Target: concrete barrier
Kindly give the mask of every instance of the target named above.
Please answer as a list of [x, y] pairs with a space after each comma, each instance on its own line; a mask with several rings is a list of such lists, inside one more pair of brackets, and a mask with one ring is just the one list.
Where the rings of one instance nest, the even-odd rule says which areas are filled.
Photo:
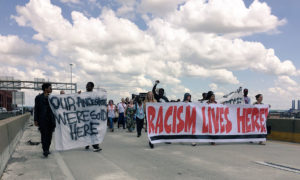
[[22, 136], [24, 131], [25, 123], [28, 122], [28, 121], [30, 117], [30, 113], [29, 113], [22, 115], [13, 117], [3, 120], [0, 121], [0, 177], [1, 177], [4, 170], [8, 161], [13, 153], [18, 142]]
[[271, 131], [269, 135], [268, 134], [268, 139], [274, 140], [278, 140], [292, 142], [300, 143], [300, 119], [268, 119], [267, 123], [268, 124], [266, 125], [271, 127]]

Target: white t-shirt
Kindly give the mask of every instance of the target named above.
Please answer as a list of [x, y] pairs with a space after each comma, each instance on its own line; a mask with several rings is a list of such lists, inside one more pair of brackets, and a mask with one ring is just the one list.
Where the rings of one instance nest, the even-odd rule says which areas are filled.
[[108, 106], [108, 117], [113, 118], [115, 117], [115, 110], [114, 112], [115, 109], [115, 105], [110, 106], [109, 104]]
[[124, 113], [125, 112], [126, 104], [124, 103], [119, 103], [118, 106], [119, 113]]

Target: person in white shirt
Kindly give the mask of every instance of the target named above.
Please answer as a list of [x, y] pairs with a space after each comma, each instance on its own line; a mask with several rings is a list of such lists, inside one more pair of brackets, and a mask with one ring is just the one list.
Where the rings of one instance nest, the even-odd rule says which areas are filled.
[[125, 127], [126, 124], [125, 119], [125, 114], [126, 106], [124, 98], [122, 98], [120, 103], [118, 105], [119, 118], [118, 121], [118, 129], [121, 123], [123, 125], [123, 129], [125, 129], [126, 125]]

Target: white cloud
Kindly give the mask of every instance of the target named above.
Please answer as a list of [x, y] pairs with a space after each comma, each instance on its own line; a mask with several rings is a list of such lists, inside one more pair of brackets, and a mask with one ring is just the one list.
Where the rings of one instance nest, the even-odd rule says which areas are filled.
[[140, 12], [145, 14], [150, 13], [155, 16], [164, 16], [175, 9], [177, 9], [177, 6], [182, 3], [186, 1], [184, 0], [141, 0], [140, 4], [138, 5], [138, 9]]
[[[233, 71], [249, 69], [259, 72], [282, 76], [292, 76], [300, 74], [291, 61], [287, 60], [282, 61], [275, 54], [274, 50], [265, 48], [263, 44], [256, 42], [248, 42], [236, 37], [240, 36], [263, 32], [275, 31], [278, 26], [282, 25], [284, 21], [271, 14], [271, 9], [267, 4], [256, 1], [247, 9], [242, 0], [207, 1], [201, 0], [196, 1], [191, 0], [181, 5], [178, 11], [178, 4], [185, 2], [180, 0], [154, 1], [142, 0], [140, 3], [136, 1], [117, 1], [123, 6], [115, 12], [111, 9], [102, 7], [99, 17], [87, 17], [81, 12], [75, 11], [71, 12], [71, 21], [64, 18], [60, 7], [51, 4], [50, 0], [31, 0], [26, 5], [17, 7], [17, 15], [12, 16], [20, 26], [32, 27], [36, 33], [32, 39], [44, 42], [51, 57], [42, 63], [32, 60], [36, 69], [41, 71], [32, 71], [58, 80], [65, 81], [65, 70], [69, 63], [74, 63], [74, 81], [78, 82], [80, 87], [84, 87], [86, 81], [92, 81], [107, 89], [114, 97], [129, 96], [131, 92], [150, 89], [154, 80], [159, 79], [164, 85], [170, 96], [175, 97], [191, 90], [182, 86], [180, 78], [194, 76], [208, 79], [215, 84], [231, 84], [235, 85], [240, 83]], [[147, 13], [152, 13], [154, 17], [148, 17], [147, 23], [148, 29], [144, 30], [140, 29], [132, 20], [128, 19], [128, 14], [136, 11], [142, 12], [143, 17]]]
[[208, 86], [210, 87], [212, 91], [216, 91], [218, 89], [218, 85], [214, 83], [212, 83]]
[[41, 50], [42, 50], [40, 46], [28, 43], [21, 39], [17, 36], [13, 35], [3, 36], [0, 34], [0, 55], [17, 56], [23, 57], [26, 58], [35, 56], [39, 54], [40, 54]]
[[195, 32], [217, 33], [235, 35], [233, 36], [248, 35], [255, 33], [266, 32], [271, 31], [275, 31], [278, 26], [285, 24], [286, 20], [280, 20], [275, 16], [271, 14], [271, 9], [266, 3], [256, 0], [247, 8], [245, 5], [243, 0], [208, 0], [210, 1], [202, 0], [190, 0], [180, 7], [179, 11], [175, 11], [174, 13], [169, 15], [168, 20], [178, 27], [185, 27], [188, 31]]

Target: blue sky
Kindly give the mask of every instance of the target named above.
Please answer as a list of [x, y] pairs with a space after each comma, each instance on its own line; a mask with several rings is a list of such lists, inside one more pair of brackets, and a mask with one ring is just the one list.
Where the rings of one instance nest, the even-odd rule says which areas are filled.
[[[218, 2], [214, 1], [190, 0], [167, 0], [163, 1], [133, 0], [96, 1], [62, 0], [43, 1], [33, 0], [0, 1], [0, 45], [4, 50], [0, 52], [0, 61], [2, 68], [0, 72], [0, 76], [13, 76], [17, 79], [30, 80], [37, 76], [54, 81], [69, 81], [69, 63], [75, 63], [73, 80], [78, 83], [80, 89], [84, 89], [85, 81], [94, 81], [96, 85], [108, 89], [109, 97], [117, 101], [121, 98], [131, 94], [150, 90], [153, 83], [156, 79], [160, 79], [170, 99], [182, 98], [185, 92], [190, 92], [195, 100], [201, 98], [201, 93], [213, 89], [218, 97], [241, 86], [249, 88], [252, 101], [255, 94], [263, 92], [265, 103], [271, 104], [273, 109], [289, 109], [292, 99], [300, 99], [299, 83], [300, 69], [299, 53], [298, 48], [300, 24], [298, 19], [300, 2], [296, 0], [283, 1], [275, 0], [258, 1], [248, 0], [223, 0]], [[26, 91], [26, 105], [32, 105], [34, 96], [39, 92]]]

